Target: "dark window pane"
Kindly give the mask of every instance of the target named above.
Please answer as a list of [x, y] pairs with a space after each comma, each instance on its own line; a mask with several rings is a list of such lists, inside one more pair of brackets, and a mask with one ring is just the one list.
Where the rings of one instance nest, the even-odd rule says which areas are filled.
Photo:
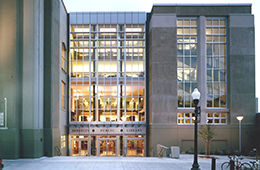
[[213, 44], [213, 55], [219, 55], [219, 44]]
[[212, 95], [207, 95], [207, 107], [212, 107]]
[[207, 70], [207, 81], [212, 81], [212, 70]]
[[178, 82], [178, 94], [184, 94], [183, 87], [183, 83], [182, 82]]
[[190, 107], [190, 96], [188, 95], [189, 96], [185, 96], [185, 107]]
[[213, 94], [213, 90], [212, 83], [207, 83], [207, 94]]
[[197, 55], [197, 45], [195, 44], [190, 44], [191, 50], [191, 55]]
[[219, 84], [220, 83], [216, 82], [212, 84], [214, 84], [214, 94], [219, 94]]
[[178, 107], [183, 107], [183, 96], [178, 96]]
[[190, 44], [184, 44], [184, 55], [186, 56], [190, 56]]
[[178, 49], [177, 47], [178, 55], [183, 55], [183, 44], [178, 44]]
[[220, 70], [220, 81], [226, 81], [226, 70]]
[[190, 58], [189, 57], [185, 57], [184, 60], [185, 60], [184, 63], [185, 61], [184, 67], [186, 68], [190, 68]]
[[219, 81], [219, 70], [214, 70], [214, 81]]
[[207, 68], [212, 68], [212, 58], [211, 57], [207, 57]]
[[207, 55], [212, 55], [212, 44], [207, 44]]
[[221, 102], [220, 100], [221, 106], [222, 107], [226, 107], [226, 95], [222, 95], [221, 98]]
[[[190, 83], [186, 83], [184, 84], [185, 86], [185, 94], [191, 94], [190, 85]], [[185, 97], [185, 99], [186, 99], [186, 98]]]
[[178, 57], [178, 62], [177, 67], [179, 68], [183, 68], [183, 58], [182, 57]]
[[219, 103], [220, 99], [219, 101], [219, 96], [214, 96], [214, 107], [219, 107]]

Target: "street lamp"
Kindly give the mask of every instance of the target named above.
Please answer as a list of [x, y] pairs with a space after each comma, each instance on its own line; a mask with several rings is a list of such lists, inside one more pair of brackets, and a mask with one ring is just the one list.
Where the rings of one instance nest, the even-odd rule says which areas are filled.
[[92, 118], [90, 115], [87, 119], [89, 124], [89, 140], [88, 147], [89, 145], [88, 149], [89, 151], [88, 150], [88, 155], [91, 156], [91, 143], [90, 130], [90, 123], [92, 119]]
[[192, 167], [192, 169], [190, 170], [200, 170], [199, 167], [198, 161], [197, 150], [197, 125], [198, 119], [197, 121], [198, 111], [198, 105], [200, 97], [200, 93], [196, 87], [195, 88], [191, 95], [194, 103], [195, 105], [195, 121], [194, 136], [194, 161]]
[[239, 122], [239, 151], [241, 154], [241, 121], [242, 121], [244, 117], [242, 116], [238, 116], [236, 117]]
[[123, 122], [123, 155], [125, 156], [126, 152], [125, 154], [125, 149], [124, 148], [125, 148], [124, 135], [124, 122], [126, 121], [126, 117], [125, 116], [121, 117], [121, 118]]

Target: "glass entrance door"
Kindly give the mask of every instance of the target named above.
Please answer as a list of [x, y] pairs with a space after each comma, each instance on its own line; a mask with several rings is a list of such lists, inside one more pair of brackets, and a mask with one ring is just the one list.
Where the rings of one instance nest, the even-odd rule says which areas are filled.
[[107, 154], [107, 141], [105, 140], [101, 140], [100, 143], [100, 156], [106, 156]]
[[77, 140], [72, 140], [72, 156], [79, 156], [79, 141]]
[[101, 140], [100, 141], [100, 156], [116, 156], [116, 140], [103, 139]]
[[88, 141], [86, 140], [72, 140], [72, 156], [88, 156]]
[[127, 142], [127, 156], [144, 156], [144, 140], [134, 139], [128, 139]]
[[81, 156], [88, 156], [88, 141], [79, 141], [81, 142], [80, 155]]

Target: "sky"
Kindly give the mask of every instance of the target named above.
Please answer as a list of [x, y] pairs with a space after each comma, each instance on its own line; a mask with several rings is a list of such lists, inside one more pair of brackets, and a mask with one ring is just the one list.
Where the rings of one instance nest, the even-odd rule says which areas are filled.
[[211, 1], [211, 3], [207, 0], [196, 0], [196, 3], [192, 0], [183, 0], [178, 2], [171, 0], [94, 0], [96, 1], [90, 0], [63, 0], [67, 10], [67, 12], [71, 12], [96, 11], [133, 11], [140, 11], [151, 12], [151, 7], [152, 9], [153, 4], [228, 4], [248, 3], [252, 4], [252, 13], [255, 18], [255, 56], [256, 64], [255, 62], [256, 68], [256, 95], [259, 99], [258, 104], [258, 112], [260, 112], [260, 55], [260, 48], [257, 48], [260, 44], [260, 0], [225, 0]]

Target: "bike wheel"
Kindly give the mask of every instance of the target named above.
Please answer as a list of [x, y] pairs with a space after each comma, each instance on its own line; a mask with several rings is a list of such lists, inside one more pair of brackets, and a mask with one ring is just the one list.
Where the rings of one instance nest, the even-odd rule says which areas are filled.
[[230, 170], [230, 162], [225, 162], [221, 165], [221, 169], [224, 170]]
[[242, 163], [240, 167], [241, 170], [251, 170], [251, 165], [248, 163]]

